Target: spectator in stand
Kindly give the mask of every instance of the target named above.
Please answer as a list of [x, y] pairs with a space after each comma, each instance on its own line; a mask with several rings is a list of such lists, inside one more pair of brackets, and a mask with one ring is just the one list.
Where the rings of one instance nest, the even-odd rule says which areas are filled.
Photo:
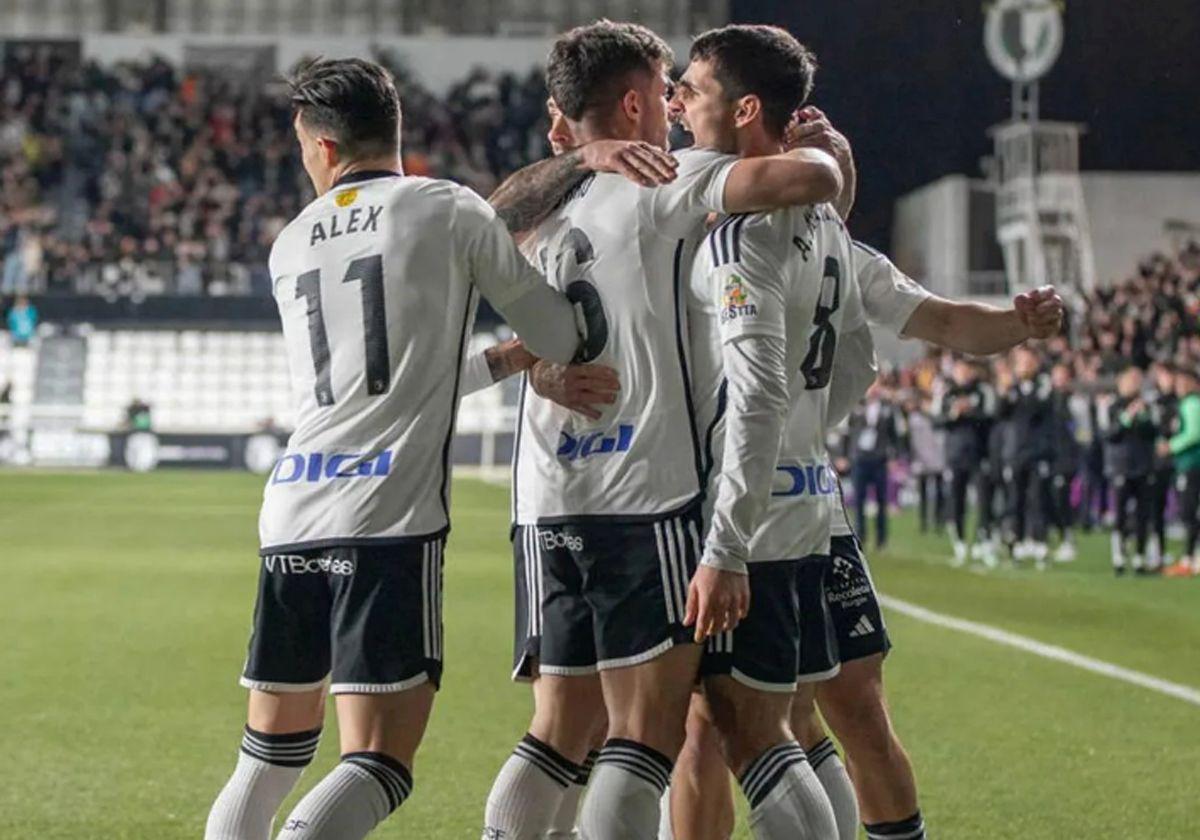
[[15, 302], [8, 312], [7, 321], [10, 334], [14, 345], [19, 346], [25, 346], [35, 337], [38, 324], [38, 310], [23, 294]]
[[127, 426], [130, 431], [150, 431], [153, 425], [152, 420], [151, 406], [140, 398], [136, 396], [126, 408], [126, 416]]

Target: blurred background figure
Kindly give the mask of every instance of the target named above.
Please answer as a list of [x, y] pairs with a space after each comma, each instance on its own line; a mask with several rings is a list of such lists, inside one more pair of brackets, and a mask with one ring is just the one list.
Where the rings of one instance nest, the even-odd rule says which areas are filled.
[[1013, 380], [999, 397], [999, 415], [1007, 423], [1003, 435], [1003, 477], [1007, 486], [1010, 549], [1014, 560], [1032, 559], [1041, 569], [1047, 556], [1047, 516], [1052, 448], [1050, 429], [1052, 415], [1050, 378], [1042, 371], [1040, 357], [1033, 348], [1019, 347], [1013, 352]]
[[25, 346], [33, 339], [36, 334], [39, 318], [37, 309], [26, 296], [22, 295], [16, 299], [7, 316], [8, 327], [13, 344], [17, 346]]
[[1178, 476], [1180, 493], [1180, 520], [1185, 530], [1183, 555], [1178, 563], [1167, 568], [1166, 574], [1177, 577], [1200, 574], [1200, 559], [1197, 555], [1197, 541], [1200, 536], [1200, 375], [1195, 367], [1182, 367], [1175, 370], [1174, 382], [1178, 399], [1177, 430], [1170, 440], [1159, 444], [1159, 454], [1171, 454], [1174, 470]]
[[1053, 526], [1059, 533], [1059, 544], [1055, 550], [1054, 559], [1059, 562], [1070, 562], [1076, 558], [1074, 539], [1075, 512], [1072, 501], [1072, 489], [1081, 464], [1081, 446], [1077, 433], [1081, 412], [1086, 412], [1086, 407], [1079, 404], [1072, 388], [1072, 370], [1067, 364], [1059, 363], [1051, 368], [1050, 427], [1051, 432], [1050, 473], [1048, 500], [1049, 515]]
[[[1143, 374], [1139, 368], [1130, 365], [1118, 376], [1116, 396], [1108, 395], [1104, 401], [1105, 457], [1106, 468], [1115, 492], [1115, 514], [1111, 542], [1111, 558], [1115, 574], [1125, 574], [1127, 564], [1138, 574], [1146, 573], [1145, 557], [1149, 532], [1152, 494], [1154, 449], [1159, 430], [1151, 408], [1142, 394]], [[1133, 554], [1127, 558], [1127, 551], [1132, 541]]]
[[912, 477], [916, 484], [918, 493], [918, 526], [922, 533], [937, 529], [945, 522], [945, 506], [943, 476], [946, 469], [946, 443], [944, 434], [931, 413], [933, 400], [918, 393], [910, 393], [905, 399], [905, 409]]
[[889, 464], [899, 451], [904, 425], [902, 414], [892, 402], [891, 394], [877, 382], [869, 390], [863, 403], [857, 407], [848, 420], [846, 452], [849, 460], [856, 512], [856, 522], [859, 539], [867, 543], [867, 492], [873, 493], [876, 506], [874, 545], [878, 551], [885, 548], [888, 540]]
[[[1148, 506], [1151, 519], [1147, 548], [1146, 567], [1148, 572], [1157, 573], [1172, 562], [1168, 549], [1167, 534], [1168, 507], [1175, 476], [1174, 464], [1168, 448], [1157, 444], [1148, 491], [1150, 495]], [[1158, 444], [1169, 440], [1177, 423], [1178, 399], [1176, 395], [1174, 368], [1166, 361], [1158, 360], [1150, 365], [1151, 386], [1148, 399], [1158, 430]]]
[[[995, 394], [990, 385], [982, 380], [978, 366], [965, 358], [958, 358], [953, 364], [951, 378], [943, 387], [934, 406], [934, 415], [944, 431], [945, 463], [948, 487], [947, 496], [955, 565], [963, 565], [973, 547], [968, 546], [966, 524], [968, 492], [972, 484], [978, 484], [986, 468], [986, 451], [991, 420], [995, 410]], [[977, 552], [977, 556], [991, 566], [996, 562], [994, 552]], [[976, 496], [983, 501], [983, 491]]]

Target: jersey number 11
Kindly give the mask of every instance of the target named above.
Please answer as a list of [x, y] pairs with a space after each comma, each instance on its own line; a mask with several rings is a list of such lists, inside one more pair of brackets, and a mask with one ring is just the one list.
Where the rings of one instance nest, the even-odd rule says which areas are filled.
[[[372, 255], [352, 260], [343, 279], [345, 283], [361, 281], [362, 318], [365, 343], [365, 365], [367, 394], [375, 396], [388, 392], [391, 377], [384, 296], [382, 255]], [[296, 298], [306, 300], [309, 336], [316, 380], [314, 391], [318, 406], [329, 406], [335, 402], [330, 376], [330, 352], [320, 293], [320, 270], [312, 270], [298, 276]]]

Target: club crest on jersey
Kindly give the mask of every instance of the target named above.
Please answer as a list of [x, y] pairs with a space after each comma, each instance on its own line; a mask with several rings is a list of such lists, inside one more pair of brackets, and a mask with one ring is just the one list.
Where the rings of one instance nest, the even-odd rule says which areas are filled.
[[348, 207], [354, 203], [358, 195], [358, 189], [351, 189], [338, 193], [335, 197], [335, 203], [340, 208]]
[[753, 317], [757, 315], [757, 306], [751, 302], [743, 280], [736, 275], [732, 275], [727, 281], [722, 292], [720, 303], [721, 309], [720, 318], [723, 323], [742, 317]]
[[786, 479], [786, 485], [773, 490], [771, 495], [775, 497], [792, 497], [804, 495], [817, 496], [830, 496], [836, 492], [836, 483], [827, 464], [776, 466], [777, 475]]
[[574, 461], [600, 455], [625, 452], [629, 450], [634, 434], [634, 425], [621, 423], [615, 433], [596, 432], [578, 436], [574, 436], [564, 431], [560, 431], [560, 441], [557, 456], [565, 461]]
[[318, 452], [306, 454], [296, 453], [285, 454], [277, 463], [271, 475], [270, 484], [313, 483], [329, 480], [387, 476], [390, 472], [393, 455], [392, 451], [384, 451], [374, 456], [366, 457], [360, 454], [346, 453], [324, 453]]

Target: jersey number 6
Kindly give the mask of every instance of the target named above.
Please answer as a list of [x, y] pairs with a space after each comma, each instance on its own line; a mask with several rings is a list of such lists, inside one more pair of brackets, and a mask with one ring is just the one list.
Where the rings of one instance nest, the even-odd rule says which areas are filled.
[[[362, 316], [365, 344], [365, 366], [367, 393], [374, 396], [388, 392], [391, 377], [384, 295], [382, 258], [379, 254], [354, 259], [348, 267], [343, 283], [361, 281]], [[330, 376], [330, 353], [320, 294], [320, 270], [311, 270], [297, 277], [296, 298], [306, 300], [310, 343], [316, 380], [314, 390], [316, 400], [319, 406], [329, 406], [335, 402]]]
[[591, 265], [595, 259], [594, 249], [587, 235], [579, 228], [570, 228], [557, 255], [555, 265], [560, 287], [568, 299], [581, 311], [587, 330], [587, 336], [573, 361], [581, 363], [591, 362], [598, 357], [607, 344], [608, 324], [602, 301], [591, 277]]

